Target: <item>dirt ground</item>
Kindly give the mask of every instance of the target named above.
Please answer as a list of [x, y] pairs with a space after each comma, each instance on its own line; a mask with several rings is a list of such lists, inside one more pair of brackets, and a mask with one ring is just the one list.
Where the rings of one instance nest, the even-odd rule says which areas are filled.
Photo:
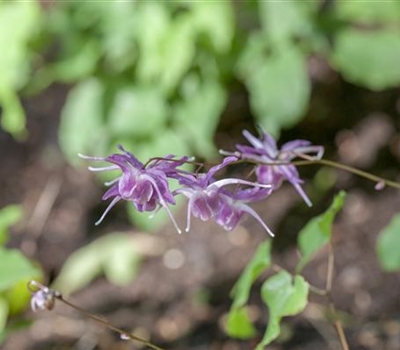
[[[126, 232], [148, 248], [149, 253], [140, 269], [138, 277], [127, 287], [116, 287], [101, 277], [69, 298], [85, 309], [105, 317], [117, 326], [151, 338], [154, 343], [166, 349], [219, 350], [252, 349], [261, 338], [267, 321], [267, 312], [260, 300], [259, 292], [260, 282], [256, 283], [250, 302], [252, 315], [260, 332], [257, 338], [251, 341], [239, 341], [228, 338], [223, 331], [223, 324], [230, 305], [229, 292], [259, 243], [267, 237], [254, 220], [248, 219], [235, 231], [227, 233], [213, 224], [195, 222], [190, 234], [178, 235], [170, 224], [155, 234], [139, 232], [129, 224], [122, 206], [112, 212], [103, 225], [95, 228], [94, 223], [104, 206], [100, 199], [103, 189], [86, 169], [77, 170], [67, 164], [58, 148], [57, 133], [60, 110], [69, 88], [63, 86], [53, 86], [42, 95], [23, 101], [28, 115], [29, 138], [24, 142], [19, 142], [0, 131], [0, 150], [3, 165], [0, 169], [1, 206], [13, 203], [22, 203], [26, 212], [25, 221], [14, 230], [10, 246], [19, 247], [26, 255], [40, 262], [49, 283], [55, 278], [67, 257], [78, 248], [112, 229]], [[292, 188], [285, 186], [267, 201], [256, 206], [257, 211], [277, 234], [274, 244], [274, 257], [279, 265], [292, 272], [299, 256], [293, 246], [297, 232], [311, 217], [324, 210], [329, 204], [335, 191], [342, 188], [348, 192], [345, 207], [334, 226], [335, 270], [332, 293], [333, 299], [342, 316], [351, 350], [400, 350], [400, 274], [381, 272], [376, 256], [375, 246], [378, 233], [400, 209], [400, 192], [390, 188], [375, 192], [374, 184], [342, 172], [333, 172], [337, 182], [332, 189], [321, 195], [313, 193], [314, 207], [306, 210]], [[308, 118], [295, 129], [283, 134], [283, 138], [305, 138], [326, 146], [328, 158], [335, 159], [399, 181], [400, 137], [399, 130], [400, 90], [393, 90], [382, 93], [373, 93], [346, 84], [336, 77], [327, 80], [323, 68], [313, 73], [316, 86]], [[62, 305], [58, 305], [54, 311], [33, 313], [28, 311], [21, 317], [34, 320], [30, 326], [11, 335], [2, 347], [6, 350], [43, 350], [140, 349], [139, 345], [122, 340], [116, 334]], [[306, 350], [341, 349], [323, 298], [311, 294], [311, 303], [300, 316], [285, 319], [283, 336], [267, 349], [273, 350]], [[240, 137], [240, 130], [249, 125], [247, 103], [240, 88], [232, 97], [216, 137], [217, 146], [228, 148]], [[306, 277], [315, 286], [324, 287], [328, 256], [326, 249], [305, 269]], [[166, 256], [172, 252], [182, 260], [179, 267], [169, 264]], [[306, 178], [318, 173], [318, 167], [300, 169]], [[185, 215], [182, 211], [177, 218], [183, 223]]]

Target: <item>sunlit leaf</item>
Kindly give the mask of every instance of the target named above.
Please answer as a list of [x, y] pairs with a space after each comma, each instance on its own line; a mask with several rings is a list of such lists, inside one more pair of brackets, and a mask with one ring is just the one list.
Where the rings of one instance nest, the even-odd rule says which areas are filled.
[[61, 270], [57, 278], [54, 283], [53, 287], [57, 289], [62, 290], [64, 294], [69, 294], [82, 288], [90, 283], [95, 278], [101, 274], [104, 256], [104, 252], [97, 249], [96, 244], [92, 243], [79, 249], [70, 255], [63, 265]]
[[254, 337], [256, 333], [256, 330], [249, 318], [247, 308], [245, 307], [241, 307], [239, 308], [235, 308], [230, 311], [228, 317], [226, 327], [226, 331], [229, 336], [239, 339], [246, 339]]
[[25, 280], [30, 278], [34, 278], [41, 275], [41, 271], [30, 262], [20, 251], [12, 249], [7, 249], [0, 246], [0, 291], [4, 291], [9, 288], [13, 286], [22, 280]]
[[29, 76], [29, 60], [30, 56], [29, 47], [29, 42], [37, 33], [37, 28], [39, 28], [40, 13], [39, 4], [36, 2], [0, 2], [0, 45], [1, 49], [0, 62], [0, 100], [3, 110], [1, 123], [3, 128], [15, 136], [22, 136], [25, 129], [25, 114], [16, 95], [16, 91], [22, 87], [26, 82]]
[[107, 142], [106, 132], [103, 122], [103, 101], [104, 87], [102, 83], [94, 78], [84, 81], [75, 86], [69, 94], [61, 115], [61, 122], [59, 130], [59, 137], [60, 145], [64, 153], [72, 163], [76, 163], [78, 159], [77, 154], [79, 153], [88, 154], [92, 153]]
[[4, 293], [4, 296], [7, 301], [9, 309], [9, 315], [11, 316], [19, 313], [25, 310], [31, 298], [31, 295], [27, 287], [28, 282], [31, 280], [39, 281], [43, 279], [43, 274], [38, 272], [38, 274], [34, 276], [33, 275], [28, 278], [20, 280], [20, 281], [10, 288]]
[[226, 93], [220, 84], [215, 81], [207, 80], [201, 83], [199, 77], [195, 75], [191, 75], [185, 79], [182, 87], [183, 101], [176, 105], [173, 112], [176, 128], [188, 144], [193, 148], [195, 153], [205, 157], [209, 157], [215, 153], [215, 149], [213, 140], [219, 119], [226, 102]]
[[207, 34], [208, 37], [213, 45], [213, 48], [219, 53], [227, 52], [230, 48], [234, 32], [234, 18], [233, 7], [229, 2], [215, 1], [210, 2], [202, 1], [200, 2], [194, 2], [192, 9], [193, 13], [191, 18], [198, 32]]
[[239, 68], [240, 74], [244, 80], [249, 91], [251, 106], [257, 120], [263, 127], [271, 133], [277, 134], [281, 128], [295, 125], [303, 116], [309, 101], [311, 86], [304, 56], [298, 49], [293, 46], [267, 54], [265, 40], [261, 37], [254, 37], [245, 50], [239, 64]]
[[13, 135], [18, 138], [22, 138], [26, 136], [25, 127], [25, 113], [20, 102], [17, 94], [11, 87], [3, 86], [2, 87], [0, 82], [0, 104], [3, 109], [1, 116], [1, 124], [2, 128]]
[[109, 281], [117, 285], [125, 285], [131, 282], [137, 274], [142, 258], [135, 248], [133, 244], [130, 240], [129, 236], [113, 234], [107, 237], [103, 244], [103, 249], [110, 249], [104, 262], [104, 271], [105, 275]]
[[[134, 64], [138, 58], [138, 54], [136, 36], [139, 30], [139, 22], [140, 14], [137, 8], [139, 4], [136, 2], [120, 1], [106, 2], [107, 7], [103, 19], [102, 27], [104, 32], [104, 38], [101, 42], [105, 51], [105, 59], [108, 66], [116, 72], [121, 72], [129, 66]], [[93, 5], [89, 8], [93, 11]]]
[[195, 54], [194, 35], [194, 31], [193, 24], [188, 17], [185, 17], [174, 21], [171, 25], [163, 40], [163, 45], [162, 58], [161, 60], [163, 65], [160, 70], [160, 83], [167, 92], [176, 88], [181, 79], [188, 70]]
[[384, 228], [381, 231], [377, 241], [377, 252], [379, 261], [382, 268], [387, 271], [398, 271], [400, 268], [400, 251], [399, 247], [400, 243], [400, 213], [399, 215], [394, 216], [390, 223]]
[[164, 48], [163, 41], [170, 25], [170, 19], [166, 8], [160, 2], [147, 2], [141, 4], [138, 29], [139, 29], [138, 38], [138, 44], [140, 52], [140, 57], [138, 62], [137, 73], [140, 80], [144, 82], [153, 81], [159, 77], [159, 75], [163, 69], [167, 69], [162, 55]]
[[109, 116], [109, 123], [111, 130], [115, 136], [122, 137], [126, 136], [133, 137], [143, 137], [147, 136], [158, 135], [160, 130], [165, 126], [169, 110], [164, 97], [157, 88], [148, 88], [132, 87], [121, 89], [116, 95], [115, 100]]
[[267, 36], [273, 40], [275, 45], [279, 45], [281, 41], [284, 41], [296, 35], [297, 36], [310, 32], [312, 27], [311, 18], [307, 10], [308, 10], [301, 1], [259, 1], [261, 22], [266, 32]]
[[95, 69], [101, 54], [98, 41], [90, 40], [85, 43], [80, 50], [70, 57], [61, 60], [49, 66], [49, 70], [54, 79], [64, 82], [74, 82], [74, 81], [86, 78], [92, 75]]
[[363, 31], [355, 29], [347, 29], [340, 32], [336, 37], [332, 60], [334, 64], [343, 76], [349, 81], [374, 90], [381, 90], [387, 88], [394, 87], [400, 84], [400, 67], [399, 63], [400, 53], [400, 36], [396, 30], [389, 30]]
[[371, 1], [366, 7], [364, 2], [356, 1], [339, 1], [334, 6], [337, 17], [341, 19], [370, 24], [377, 23], [386, 23], [389, 21], [395, 21], [400, 19], [400, 1], [387, 1], [382, 4], [382, 2], [376, 1]]
[[8, 232], [9, 228], [18, 222], [22, 217], [23, 212], [21, 206], [17, 205], [10, 205], [6, 207], [5, 207], [0, 210], [0, 245], [4, 244], [8, 239]]
[[298, 275], [294, 276], [294, 279], [287, 271], [282, 271], [267, 279], [264, 283], [261, 290], [262, 298], [269, 310], [269, 318], [267, 328], [262, 341], [257, 345], [256, 350], [262, 350], [272, 341], [277, 338], [280, 332], [280, 322], [282, 317], [295, 315], [301, 312], [307, 304], [309, 286], [302, 276]]
[[317, 251], [330, 241], [333, 221], [336, 215], [343, 206], [346, 193], [342, 190], [334, 199], [332, 204], [325, 212], [318, 216], [311, 219], [300, 232], [298, 238], [298, 246], [302, 256], [301, 260], [297, 266], [297, 270], [300, 271], [310, 260], [314, 254]]
[[122, 285], [131, 282], [137, 273], [139, 264], [141, 260], [134, 245], [127, 234], [113, 233], [102, 237], [79, 249], [70, 256], [64, 264], [61, 271], [54, 284], [55, 288], [61, 290], [66, 294], [72, 293], [84, 287], [101, 274], [105, 272], [106, 277], [113, 283]]

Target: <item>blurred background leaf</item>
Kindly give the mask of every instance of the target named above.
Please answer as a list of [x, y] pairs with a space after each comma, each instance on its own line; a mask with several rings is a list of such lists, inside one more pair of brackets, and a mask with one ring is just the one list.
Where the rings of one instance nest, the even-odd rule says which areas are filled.
[[20, 220], [21, 220], [23, 213], [21, 206], [17, 205], [10, 205], [6, 207], [5, 207], [0, 210], [0, 245], [2, 245], [8, 241], [8, 230]]
[[380, 264], [383, 269], [389, 272], [399, 271], [400, 267], [400, 254], [399, 250], [400, 238], [400, 214], [392, 218], [391, 222], [380, 232], [377, 242], [377, 253]]
[[[275, 135], [279, 133], [282, 128], [293, 126], [302, 118], [307, 107], [311, 89], [311, 84], [308, 76], [305, 58], [299, 49], [294, 46], [288, 45], [283, 48], [281, 46], [275, 50], [269, 49], [266, 39], [260, 35], [252, 37], [245, 49], [239, 63], [238, 70], [240, 75], [244, 80], [248, 89], [249, 89], [251, 106], [254, 111], [256, 120], [267, 130]], [[255, 70], [255, 66], [259, 68]]]
[[393, 87], [400, 84], [400, 67], [398, 63], [400, 56], [400, 36], [397, 30], [362, 31], [353, 29], [345, 29], [338, 34], [335, 41], [335, 47], [332, 59], [337, 68], [347, 80], [374, 90], [382, 90], [389, 87]]
[[111, 233], [97, 239], [74, 252], [67, 260], [64, 264], [53, 286], [55, 288], [61, 290], [66, 294], [70, 294], [86, 286], [97, 277], [104, 273], [108, 280], [113, 283], [119, 285], [126, 285], [134, 279], [141, 261], [141, 256], [135, 248], [134, 240], [126, 234], [118, 233]]
[[41, 14], [38, 2], [8, 2], [0, 1], [0, 46], [1, 50], [0, 61], [0, 105], [2, 108], [1, 124], [3, 129], [17, 137], [22, 136], [25, 131], [25, 113], [19, 101], [17, 93], [26, 83], [29, 78], [30, 70], [29, 63], [32, 53], [29, 47], [29, 43], [37, 34], [37, 30], [41, 24]]

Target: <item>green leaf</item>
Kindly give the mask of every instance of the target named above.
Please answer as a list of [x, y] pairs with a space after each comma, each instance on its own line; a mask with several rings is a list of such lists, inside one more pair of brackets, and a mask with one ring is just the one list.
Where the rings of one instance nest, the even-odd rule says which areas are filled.
[[247, 46], [239, 63], [239, 71], [249, 91], [251, 107], [258, 122], [267, 130], [271, 133], [276, 134], [283, 128], [295, 125], [303, 116], [309, 101], [311, 86], [307, 70], [305, 59], [302, 53], [296, 47], [289, 47], [272, 53], [268, 55], [264, 52], [267, 49], [264, 37], [254, 37], [252, 41]]
[[0, 45], [1, 49], [0, 62], [0, 103], [3, 109], [2, 118], [2, 128], [16, 136], [23, 136], [25, 129], [25, 114], [17, 96], [16, 91], [24, 85], [29, 77], [29, 57], [30, 59], [29, 44], [30, 40], [37, 34], [37, 28], [39, 28], [40, 12], [39, 4], [36, 2], [0, 2]]
[[13, 286], [22, 280], [31, 279], [41, 276], [41, 271], [30, 262], [20, 251], [12, 249], [7, 249], [0, 246], [0, 291], [4, 291]]
[[[140, 13], [138, 10], [138, 3], [132, 2], [108, 2], [102, 4], [107, 6], [103, 13], [101, 26], [104, 32], [104, 37], [101, 43], [105, 52], [105, 60], [107, 68], [111, 68], [114, 72], [121, 73], [136, 62], [138, 55], [136, 35], [140, 29]], [[93, 4], [88, 11], [93, 11]]]
[[61, 114], [61, 122], [59, 130], [59, 137], [60, 145], [64, 153], [70, 162], [76, 163], [78, 159], [77, 153], [90, 154], [95, 152], [96, 147], [98, 149], [107, 142], [106, 131], [102, 122], [103, 116], [103, 103], [104, 85], [98, 80], [92, 77], [92, 79], [84, 81], [75, 86], [73, 90], [69, 93], [66, 103]]
[[215, 51], [219, 53], [225, 53], [230, 49], [234, 33], [234, 16], [232, 3], [224, 2], [207, 2], [203, 1], [201, 2], [194, 2], [192, 6], [192, 11], [193, 11], [191, 20], [195, 26], [198, 32], [206, 34], [210, 40]]
[[64, 82], [69, 82], [69, 83], [86, 78], [93, 74], [101, 54], [98, 42], [92, 39], [87, 41], [79, 50], [70, 57], [68, 57], [48, 67], [53, 79]]
[[274, 45], [278, 45], [283, 41], [289, 39], [295, 35], [298, 36], [310, 32], [312, 28], [310, 15], [307, 12], [308, 8], [301, 2], [297, 2], [293, 1], [289, 2], [263, 1], [259, 1], [261, 22], [263, 28], [266, 32], [267, 36], [273, 40]]
[[22, 207], [19, 205], [10, 205], [5, 207], [0, 210], [0, 245], [4, 244], [8, 239], [8, 232], [9, 228], [15, 224], [21, 219], [23, 214]]
[[377, 242], [377, 253], [380, 264], [383, 269], [390, 272], [397, 271], [400, 269], [400, 252], [399, 248], [400, 240], [400, 214], [397, 214], [385, 228], [381, 230]]
[[[160, 69], [160, 83], [167, 92], [176, 88], [181, 79], [190, 67], [195, 54], [195, 48], [193, 34], [194, 29], [193, 24], [188, 17], [175, 20], [169, 29], [169, 32], [165, 33], [165, 37], [163, 41], [162, 61], [163, 65]], [[166, 70], [165, 67], [169, 67]]]
[[254, 282], [260, 275], [263, 272], [271, 265], [271, 242], [272, 241], [268, 240], [260, 244], [252, 258], [241, 275], [239, 279], [232, 290], [231, 294], [234, 298], [232, 306], [233, 309], [241, 308], [247, 303], [249, 296], [251, 287]]
[[385, 1], [383, 5], [382, 2], [376, 1], [370, 2], [366, 7], [364, 2], [356, 1], [340, 1], [336, 3], [334, 7], [335, 9], [336, 15], [339, 19], [359, 22], [369, 24], [378, 23], [387, 24], [388, 21], [395, 21], [400, 19], [400, 2], [396, 0], [397, 1]]
[[94, 279], [104, 272], [106, 276], [113, 284], [124, 285], [132, 281], [138, 271], [138, 267], [141, 259], [128, 235], [119, 233], [112, 233], [98, 239], [73, 253], [67, 260], [63, 266], [58, 277], [54, 283], [54, 288], [62, 290], [66, 294], [70, 294], [86, 286]]
[[153, 2], [145, 2], [147, 3], [142, 3], [139, 9], [140, 13], [138, 17], [139, 22], [138, 29], [138, 44], [140, 55], [137, 68], [138, 79], [144, 82], [151, 82], [158, 78], [161, 71], [166, 68], [165, 64], [163, 61], [163, 41], [165, 36], [169, 29], [170, 23], [170, 19], [166, 9], [162, 4]]
[[137, 274], [139, 269], [142, 258], [137, 251], [127, 235], [120, 235], [114, 234], [107, 237], [107, 239], [103, 242], [104, 248], [109, 250], [106, 258], [104, 262], [104, 273], [108, 280], [114, 284], [124, 286], [131, 282]]
[[239, 339], [248, 339], [254, 337], [256, 333], [256, 329], [250, 321], [246, 307], [235, 308], [235, 309], [231, 310], [228, 316], [226, 327], [226, 331], [229, 336]]
[[309, 286], [302, 276], [298, 275], [294, 276], [294, 279], [287, 271], [282, 271], [267, 279], [264, 283], [261, 290], [262, 298], [269, 310], [269, 319], [266, 331], [262, 340], [257, 346], [255, 350], [262, 350], [267, 345], [279, 336], [280, 330], [280, 322], [282, 317], [295, 315], [301, 312], [307, 304]]
[[65, 263], [64, 263], [60, 272], [54, 283], [53, 287], [57, 289], [62, 290], [64, 294], [70, 294], [82, 288], [90, 283], [95, 278], [101, 274], [104, 252], [97, 249], [95, 242], [79, 249], [69, 256]]
[[31, 294], [28, 289], [27, 285], [30, 280], [40, 281], [43, 277], [42, 273], [38, 271], [38, 274], [34, 276], [33, 275], [28, 278], [22, 279], [4, 293], [4, 297], [6, 298], [8, 304], [9, 310], [9, 315], [11, 316], [19, 313], [25, 310], [27, 305], [28, 305], [31, 298]]
[[394, 30], [363, 31], [355, 29], [347, 29], [340, 32], [335, 39], [335, 44], [333, 54], [331, 58], [333, 63], [344, 77], [351, 82], [367, 87], [373, 90], [380, 90], [396, 86], [400, 84], [400, 67], [399, 63], [400, 51], [400, 36], [398, 32]]
[[211, 80], [207, 80], [201, 83], [198, 76], [192, 74], [186, 78], [182, 86], [182, 90], [183, 100], [175, 106], [173, 113], [174, 121], [179, 133], [185, 138], [185, 142], [190, 145], [194, 150], [195, 154], [208, 158], [215, 154], [215, 148], [213, 140], [220, 116], [226, 103], [226, 94], [224, 90], [218, 82]]
[[10, 133], [15, 137], [20, 138], [20, 139], [26, 137], [25, 122], [25, 113], [20, 102], [17, 93], [11, 88], [6, 86], [2, 86], [0, 81], [0, 104], [3, 109], [1, 117], [1, 125], [4, 130]]
[[165, 125], [169, 110], [164, 97], [156, 88], [132, 87], [121, 89], [117, 94], [109, 116], [109, 124], [112, 132], [115, 136], [122, 137], [143, 137], [156, 134]]
[[318, 250], [330, 241], [333, 221], [336, 215], [343, 206], [346, 195], [344, 191], [340, 191], [335, 197], [330, 207], [322, 214], [310, 220], [300, 232], [298, 238], [298, 244], [302, 257], [297, 267], [297, 271], [300, 271], [310, 260], [316, 251]]
[[251, 337], [255, 334], [255, 330], [249, 319], [245, 305], [248, 301], [251, 288], [256, 279], [271, 265], [271, 241], [267, 240], [260, 245], [233, 288], [231, 294], [234, 299], [229, 313], [226, 328], [226, 332], [231, 336], [240, 339], [246, 339]]

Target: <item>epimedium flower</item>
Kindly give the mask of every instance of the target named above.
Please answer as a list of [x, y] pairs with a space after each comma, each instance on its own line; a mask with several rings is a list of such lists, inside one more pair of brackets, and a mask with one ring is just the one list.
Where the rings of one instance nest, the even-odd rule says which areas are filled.
[[274, 191], [281, 186], [284, 179], [290, 182], [309, 207], [313, 205], [301, 186], [303, 182], [300, 178], [299, 174], [295, 166], [289, 163], [296, 157], [307, 155], [307, 159], [318, 160], [322, 158], [324, 150], [323, 146], [318, 146], [312, 145], [308, 140], [296, 140], [284, 143], [279, 150], [277, 144], [271, 135], [262, 130], [260, 139], [255, 137], [248, 131], [244, 129], [243, 134], [251, 145], [235, 145], [240, 154], [240, 159], [249, 160], [259, 163], [255, 169], [257, 177], [257, 182], [265, 184], [271, 184]]
[[[271, 186], [268, 184], [261, 184], [235, 178], [227, 178], [215, 181], [214, 176], [219, 170], [233, 162], [238, 160], [236, 156], [225, 157], [222, 163], [211, 168], [207, 173], [195, 174], [182, 174], [177, 178], [182, 187], [174, 191], [174, 194], [181, 194], [188, 198], [187, 221], [186, 231], [190, 230], [192, 215], [203, 221], [213, 219], [226, 230], [231, 230], [236, 227], [245, 214], [249, 214], [255, 218], [272, 237], [273, 233], [260, 217], [247, 203], [265, 199], [271, 192]], [[244, 186], [251, 186], [251, 188], [231, 190], [225, 187], [229, 185]]]
[[122, 174], [112, 181], [105, 184], [110, 187], [102, 197], [103, 200], [113, 198], [111, 202], [95, 225], [100, 224], [104, 218], [114, 205], [121, 200], [130, 201], [139, 212], [150, 212], [155, 211], [162, 207], [166, 210], [172, 222], [179, 233], [181, 232], [169, 208], [169, 205], [174, 205], [175, 201], [174, 196], [169, 188], [168, 178], [178, 178], [180, 172], [177, 167], [188, 161], [189, 157], [183, 157], [177, 160], [171, 155], [158, 159], [153, 159], [145, 165], [137, 159], [134, 155], [127, 151], [121, 146], [119, 146], [120, 153], [113, 154], [107, 157], [95, 157], [79, 155], [83, 159], [110, 163], [112, 164], [104, 167], [89, 167], [89, 170], [98, 172], [103, 171], [120, 170]]
[[44, 309], [50, 310], [54, 308], [56, 298], [61, 298], [61, 294], [57, 291], [44, 286], [38, 282], [34, 281], [30, 281], [27, 286], [32, 295], [31, 300], [31, 309], [35, 312], [39, 310], [46, 310]]

